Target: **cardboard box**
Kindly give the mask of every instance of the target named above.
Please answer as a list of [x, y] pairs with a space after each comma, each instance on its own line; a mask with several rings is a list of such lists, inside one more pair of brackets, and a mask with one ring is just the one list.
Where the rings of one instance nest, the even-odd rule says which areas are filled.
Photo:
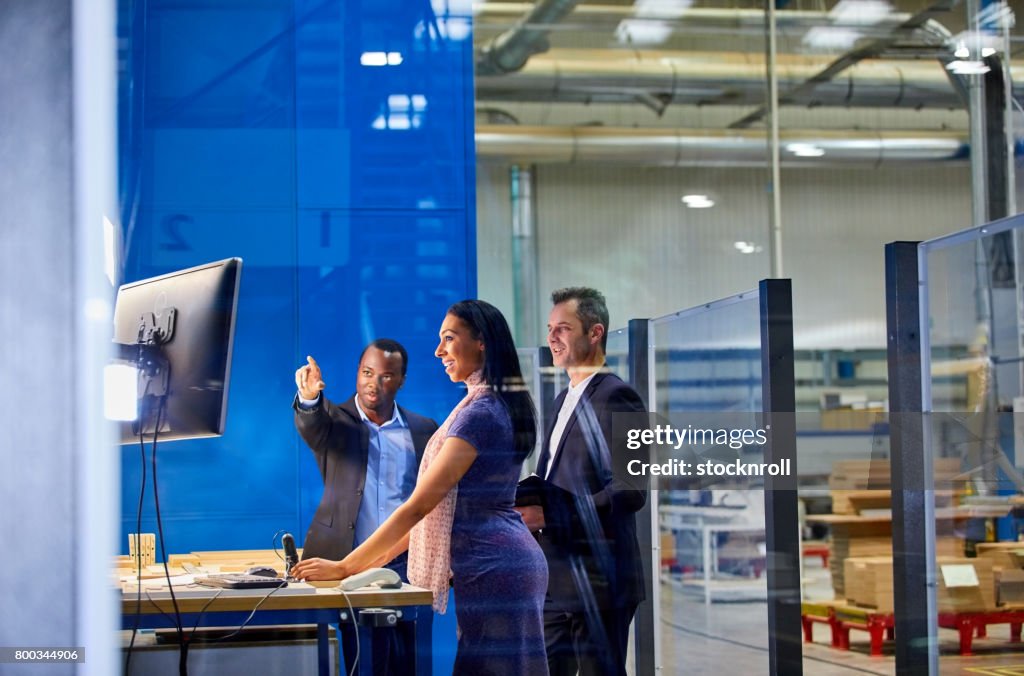
[[1024, 603], [1024, 570], [1013, 568], [1015, 569], [1000, 569], [995, 572], [997, 588], [997, 601], [998, 605], [1012, 604], [1019, 604]]
[[[983, 559], [939, 556], [936, 562], [938, 611], [943, 612], [974, 612], [996, 609], [996, 597], [994, 573], [991, 562]], [[870, 608], [886, 613], [893, 612], [893, 581], [891, 557], [863, 557], [847, 559], [844, 563], [845, 590], [847, 600], [853, 604]]]

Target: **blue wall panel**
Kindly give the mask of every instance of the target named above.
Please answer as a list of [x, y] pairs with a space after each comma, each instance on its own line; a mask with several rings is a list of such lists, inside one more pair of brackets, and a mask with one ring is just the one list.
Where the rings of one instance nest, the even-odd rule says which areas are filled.
[[[322, 361], [331, 398], [341, 400], [352, 394], [358, 352], [372, 336], [390, 336], [403, 342], [410, 351], [410, 374], [398, 401], [441, 421], [460, 396], [432, 356], [445, 307], [455, 300], [475, 296], [471, 40], [467, 31], [450, 40], [446, 18], [435, 16], [426, 0], [259, 0], [245, 1], [122, 0], [119, 8], [121, 185], [126, 246], [125, 279], [129, 281], [230, 256], [244, 258], [227, 428], [224, 438], [160, 444], [158, 459], [161, 508], [169, 552], [229, 548], [268, 548], [277, 529], [289, 529], [301, 541], [322, 487], [310, 454], [294, 431], [290, 408], [294, 369], [311, 353]], [[134, 531], [140, 472], [139, 447], [123, 448], [123, 534]], [[143, 513], [143, 531], [155, 530], [151, 493]]]

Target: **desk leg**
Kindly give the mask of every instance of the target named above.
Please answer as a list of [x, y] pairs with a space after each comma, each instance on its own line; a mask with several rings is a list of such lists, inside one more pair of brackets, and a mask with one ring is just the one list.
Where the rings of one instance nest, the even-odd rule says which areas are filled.
[[711, 553], [710, 530], [706, 525], [702, 530], [703, 573], [705, 605], [710, 605], [711, 601], [711, 587], [710, 589], [712, 558]]
[[330, 676], [331, 672], [330, 651], [328, 635], [328, 629], [329, 625], [324, 623], [317, 624], [317, 641], [318, 663], [318, 670], [319, 676]]
[[432, 676], [432, 634], [433, 608], [429, 606], [410, 607], [408, 612], [414, 613], [415, 631], [415, 670], [416, 676]]
[[356, 623], [356, 631], [358, 632], [360, 645], [359, 656], [358, 673], [362, 676], [374, 676], [375, 638], [375, 631], [373, 627], [360, 623]]

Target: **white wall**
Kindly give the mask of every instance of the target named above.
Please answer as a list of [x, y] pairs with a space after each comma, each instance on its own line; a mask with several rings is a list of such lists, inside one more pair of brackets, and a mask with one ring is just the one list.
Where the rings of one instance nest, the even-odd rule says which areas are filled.
[[[653, 317], [753, 288], [769, 274], [768, 241], [770, 199], [767, 169], [712, 168], [684, 169], [602, 166], [542, 165], [537, 168], [537, 232], [539, 248], [540, 313], [546, 318], [549, 290], [566, 285], [592, 285], [606, 293], [614, 327], [624, 325], [630, 317]], [[967, 163], [867, 168], [832, 168], [784, 170], [781, 183], [785, 276], [793, 279], [797, 348], [885, 347], [884, 244], [897, 240], [924, 240], [970, 226], [969, 169]], [[478, 170], [479, 297], [492, 301], [512, 318], [511, 240], [507, 167], [482, 163]], [[708, 191], [718, 202], [713, 209], [688, 210], [680, 202], [681, 194]], [[741, 255], [732, 246], [737, 240], [751, 241], [765, 247], [759, 254]]]

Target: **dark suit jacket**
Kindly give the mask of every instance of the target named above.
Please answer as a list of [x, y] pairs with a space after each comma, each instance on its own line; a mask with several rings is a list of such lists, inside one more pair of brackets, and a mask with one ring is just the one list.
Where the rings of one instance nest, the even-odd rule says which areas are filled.
[[[632, 388], [611, 372], [599, 372], [588, 385], [566, 426], [548, 480], [550, 488], [545, 498], [545, 529], [537, 536], [549, 564], [548, 600], [559, 610], [580, 611], [586, 598], [591, 594], [599, 609], [632, 607], [644, 598], [643, 572], [636, 532], [635, 514], [646, 502], [645, 486], [628, 484], [618, 478], [625, 474], [611, 470], [623, 458], [612, 442], [612, 418], [614, 413], [644, 413], [645, 409], [642, 399]], [[556, 398], [539, 460], [547, 463], [549, 444], [557, 415], [567, 394], [567, 389]], [[543, 465], [538, 465], [538, 473], [543, 472]]]
[[[369, 441], [369, 434], [356, 409], [353, 397], [338, 406], [321, 396], [320, 405], [308, 410], [299, 408], [297, 395], [293, 402], [296, 428], [314, 454], [324, 482], [324, 493], [309, 528], [303, 546], [303, 558], [319, 557], [339, 561], [352, 550], [355, 524], [365, 486]], [[400, 413], [408, 425], [419, 464], [427, 442], [438, 426], [434, 421], [399, 407]]]

